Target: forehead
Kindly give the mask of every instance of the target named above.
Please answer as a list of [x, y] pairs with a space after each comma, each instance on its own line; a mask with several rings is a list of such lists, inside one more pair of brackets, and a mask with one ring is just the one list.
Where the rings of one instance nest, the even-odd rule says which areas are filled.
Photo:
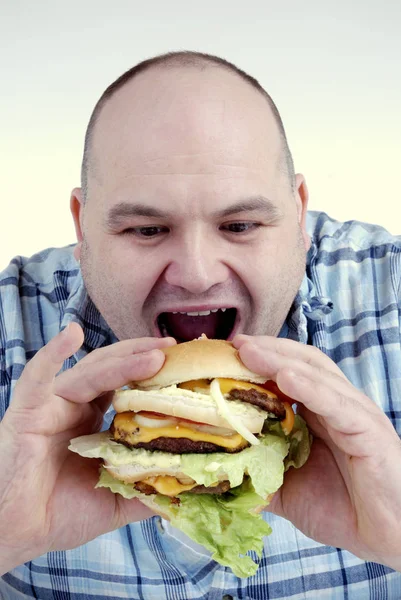
[[235, 74], [213, 67], [203, 68], [153, 68], [126, 84], [109, 99], [101, 110], [94, 132], [91, 151], [90, 183], [101, 189], [105, 198], [124, 195], [132, 188], [151, 195], [179, 188], [185, 193], [189, 187], [198, 189], [200, 195], [213, 189], [219, 194], [234, 181], [240, 188], [253, 180], [256, 188], [251, 193], [261, 193], [260, 181], [273, 181], [281, 156], [281, 140], [277, 125], [265, 97]]

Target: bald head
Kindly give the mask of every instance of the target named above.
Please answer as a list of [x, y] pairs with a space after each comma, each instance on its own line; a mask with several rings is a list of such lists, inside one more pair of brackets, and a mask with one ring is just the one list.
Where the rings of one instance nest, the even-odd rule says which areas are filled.
[[[225, 94], [229, 104], [232, 97], [239, 98], [239, 104], [254, 103], [256, 111], [260, 111], [262, 119], [269, 123], [269, 132], [266, 138], [266, 144], [271, 144], [275, 132], [277, 139], [272, 145], [277, 146], [275, 159], [279, 170], [283, 173], [293, 190], [295, 180], [293, 163], [281, 118], [274, 102], [258, 81], [228, 61], [212, 55], [194, 52], [175, 52], [161, 55], [138, 64], [122, 75], [106, 89], [93, 110], [86, 133], [84, 153], [81, 172], [83, 195], [86, 200], [91, 177], [101, 180], [104, 160], [99, 162], [98, 155], [101, 146], [110, 142], [109, 133], [121, 124], [122, 111], [125, 119], [124, 130], [127, 135], [135, 136], [139, 124], [134, 122], [138, 115], [138, 111], [142, 109], [141, 125], [147, 112], [149, 126], [157, 117], [157, 110], [161, 108], [166, 121], [170, 117], [174, 120], [169, 101], [177, 106], [177, 100], [168, 91], [169, 83], [180, 95], [180, 109], [187, 118], [182, 121], [182, 132], [176, 122], [171, 122], [171, 135], [194, 135], [194, 131], [188, 132], [189, 121], [192, 128], [191, 107], [198, 113], [207, 112], [212, 106], [212, 121], [200, 117], [197, 121], [200, 126], [213, 128], [210, 132], [211, 138], [216, 132], [216, 126], [220, 127], [222, 122], [213, 123], [220, 110], [220, 117], [226, 102], [223, 98], [217, 110], [217, 94], [212, 94], [216, 88], [221, 97]], [[242, 112], [236, 115], [231, 110], [231, 117], [235, 120], [240, 119]], [[226, 120], [226, 127], [235, 127], [235, 123]], [[129, 127], [130, 116], [134, 117], [132, 123], [133, 129]], [[163, 133], [169, 135], [167, 123]], [[153, 134], [157, 135], [157, 127], [153, 127]], [[155, 143], [163, 143], [160, 136]], [[160, 106], [164, 101], [166, 106]]]

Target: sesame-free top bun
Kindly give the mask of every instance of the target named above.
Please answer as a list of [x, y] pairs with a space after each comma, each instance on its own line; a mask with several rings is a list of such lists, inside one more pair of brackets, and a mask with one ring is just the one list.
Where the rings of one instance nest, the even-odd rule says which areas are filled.
[[256, 374], [246, 368], [239, 358], [238, 352], [230, 342], [222, 340], [209, 339], [202, 337], [195, 340], [182, 343], [162, 349], [166, 356], [165, 363], [159, 372], [151, 378], [130, 384], [131, 387], [145, 390], [158, 389], [186, 381], [200, 379], [227, 378], [249, 381], [255, 383], [264, 383], [266, 378]]

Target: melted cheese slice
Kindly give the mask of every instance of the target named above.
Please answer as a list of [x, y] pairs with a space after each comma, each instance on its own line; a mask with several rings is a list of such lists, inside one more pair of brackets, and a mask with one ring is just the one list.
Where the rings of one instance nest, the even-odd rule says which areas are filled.
[[[148, 477], [142, 481], [152, 486], [158, 493], [168, 496], [174, 497], [181, 493], [192, 489], [198, 485], [195, 481], [189, 484], [183, 484], [178, 481], [174, 476], [165, 476]], [[214, 483], [209, 485], [208, 487], [214, 487], [218, 485], [218, 481]]]
[[143, 480], [143, 482], [151, 486], [159, 493], [167, 496], [174, 497], [183, 492], [190, 490], [198, 484], [195, 482], [191, 484], [183, 484], [178, 481], [175, 477], [171, 476], [158, 476], [156, 477], [150, 477]]
[[140, 443], [147, 443], [153, 440], [161, 437], [172, 438], [186, 438], [195, 441], [200, 441], [209, 442], [230, 450], [235, 450], [240, 449], [248, 445], [247, 441], [239, 434], [234, 433], [230, 436], [221, 436], [195, 430], [180, 424], [154, 428], [140, 426], [135, 420], [135, 413], [128, 411], [116, 415], [114, 419], [114, 439], [117, 441], [122, 440], [133, 445]]

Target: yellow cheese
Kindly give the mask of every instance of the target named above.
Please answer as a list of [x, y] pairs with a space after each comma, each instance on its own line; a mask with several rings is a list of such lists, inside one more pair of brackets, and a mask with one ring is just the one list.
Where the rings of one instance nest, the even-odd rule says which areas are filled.
[[174, 497], [183, 492], [191, 489], [197, 485], [196, 482], [189, 484], [183, 484], [178, 481], [175, 477], [171, 476], [158, 476], [156, 477], [150, 477], [143, 480], [143, 482], [151, 486], [159, 493], [167, 496]]
[[195, 430], [180, 424], [163, 427], [140, 427], [135, 420], [135, 413], [128, 411], [116, 415], [114, 419], [114, 438], [117, 442], [120, 439], [134, 445], [138, 443], [148, 443], [154, 439], [162, 437], [171, 438], [185, 438], [194, 441], [200, 441], [209, 442], [233, 451], [248, 446], [247, 441], [239, 434], [234, 434], [226, 437]]

